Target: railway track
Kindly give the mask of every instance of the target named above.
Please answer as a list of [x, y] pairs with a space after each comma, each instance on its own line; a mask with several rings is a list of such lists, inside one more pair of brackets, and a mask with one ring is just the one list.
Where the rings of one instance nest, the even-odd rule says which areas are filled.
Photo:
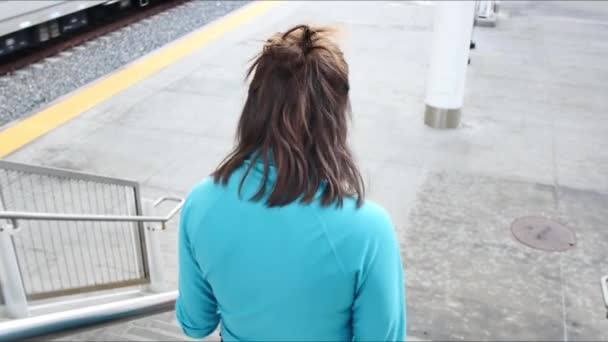
[[69, 49], [133, 24], [137, 22], [183, 4], [191, 0], [164, 0], [166, 1], [153, 2], [149, 6], [142, 8], [133, 8], [118, 15], [108, 22], [98, 21], [85, 29], [69, 36], [61, 37], [42, 46], [18, 52], [13, 55], [0, 59], [0, 76], [6, 75], [47, 58]]

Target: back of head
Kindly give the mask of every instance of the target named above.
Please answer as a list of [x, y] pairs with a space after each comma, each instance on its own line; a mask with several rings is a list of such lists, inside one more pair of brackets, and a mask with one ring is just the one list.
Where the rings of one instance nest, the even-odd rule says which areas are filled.
[[362, 203], [364, 192], [363, 182], [347, 144], [347, 135], [349, 116], [349, 95], [348, 66], [339, 47], [331, 40], [333, 30], [299, 25], [283, 33], [276, 33], [268, 40], [248, 71], [247, 76], [251, 79], [247, 98], [237, 127], [237, 144], [233, 152], [225, 159], [214, 173], [214, 180], [226, 184], [231, 174], [249, 158], [253, 159], [241, 183], [249, 172], [255, 161], [262, 160], [264, 164], [264, 175], [260, 189], [252, 200], [259, 200], [264, 197], [271, 162], [276, 170], [276, 178], [266, 202], [269, 206], [282, 206], [300, 198], [305, 204], [311, 202], [319, 188], [323, 187], [321, 201], [323, 205], [336, 204], [341, 205], [345, 197], [356, 196], [358, 205]]

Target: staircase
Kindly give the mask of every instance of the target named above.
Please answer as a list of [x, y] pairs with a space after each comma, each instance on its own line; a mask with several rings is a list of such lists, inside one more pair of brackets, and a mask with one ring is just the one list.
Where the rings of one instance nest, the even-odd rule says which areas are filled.
[[[0, 160], [0, 305], [3, 321], [0, 325], [0, 341], [30, 337], [63, 329], [115, 319], [172, 310], [177, 292], [166, 292], [159, 246], [159, 241], [167, 224], [181, 209], [183, 199], [175, 197], [162, 197], [154, 201], [142, 200], [138, 182], [60, 169], [43, 167]], [[165, 216], [151, 216], [157, 207], [168, 202], [176, 203]]]

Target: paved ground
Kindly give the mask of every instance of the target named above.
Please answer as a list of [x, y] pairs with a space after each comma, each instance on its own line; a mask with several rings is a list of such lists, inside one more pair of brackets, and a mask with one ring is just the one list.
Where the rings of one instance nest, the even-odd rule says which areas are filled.
[[[608, 8], [599, 2], [503, 2], [497, 28], [475, 28], [476, 48], [468, 74], [463, 126], [455, 131], [436, 131], [423, 126], [422, 119], [425, 78], [429, 56], [433, 7], [413, 2], [336, 2], [288, 2], [174, 65], [141, 82], [8, 157], [12, 160], [95, 172], [140, 181], [148, 198], [164, 193], [185, 194], [192, 184], [211, 171], [231, 145], [233, 130], [244, 95], [243, 75], [246, 63], [269, 33], [303, 21], [339, 24], [345, 28], [342, 44], [351, 67], [352, 98], [355, 120], [351, 139], [369, 185], [369, 197], [386, 206], [397, 225], [407, 277], [408, 336], [433, 340], [608, 340], [608, 323], [599, 288], [599, 278], [608, 272], [608, 173], [608, 81]], [[541, 252], [521, 245], [512, 238], [509, 225], [515, 218], [539, 214], [570, 226], [577, 234], [577, 246], [564, 253]], [[178, 339], [180, 335], [169, 313], [157, 317], [78, 334], [63, 339]], [[171, 286], [176, 286], [175, 231], [168, 232], [163, 245]]]

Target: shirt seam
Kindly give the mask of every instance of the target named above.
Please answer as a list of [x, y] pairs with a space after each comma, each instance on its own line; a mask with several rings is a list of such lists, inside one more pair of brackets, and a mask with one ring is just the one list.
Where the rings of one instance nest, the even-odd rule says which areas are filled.
[[343, 274], [344, 275], [348, 275], [346, 271], [346, 269], [337, 252], [335, 247], [327, 231], [327, 227], [324, 221], [319, 217], [317, 213], [313, 212], [313, 214], [317, 219], [322, 227], [324, 236], [327, 241], [339, 267]]

